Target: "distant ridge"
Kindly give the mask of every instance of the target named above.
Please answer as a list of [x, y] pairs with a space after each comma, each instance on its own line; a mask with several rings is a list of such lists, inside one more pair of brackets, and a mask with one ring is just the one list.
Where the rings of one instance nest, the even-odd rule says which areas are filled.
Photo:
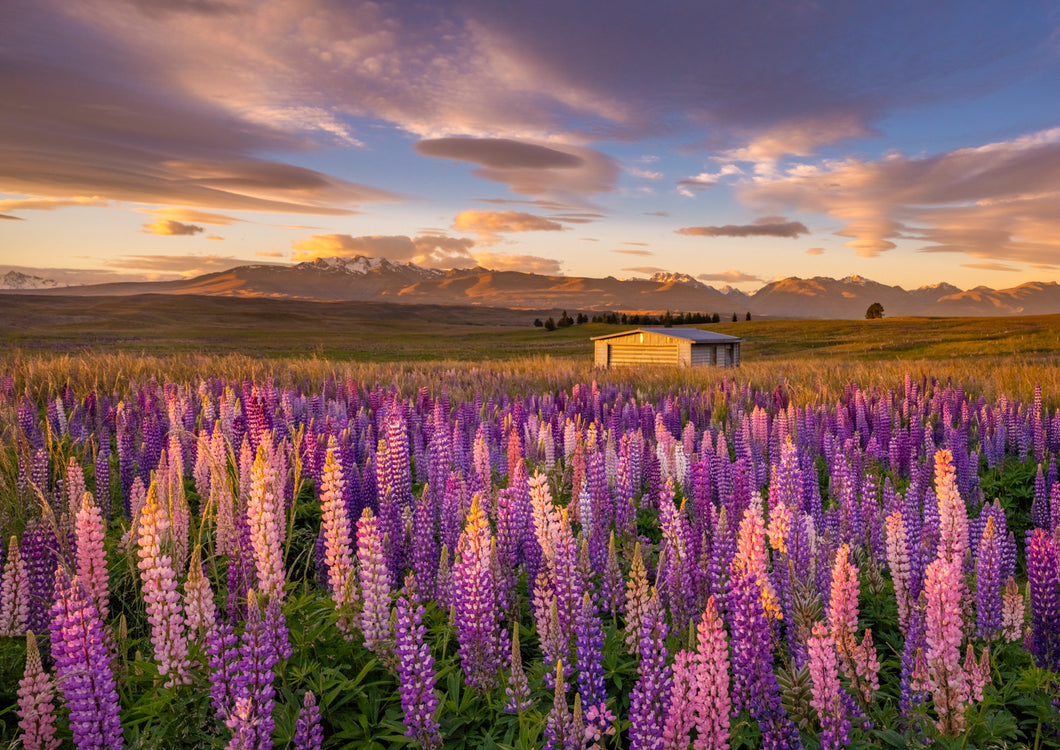
[[1000, 291], [981, 286], [965, 292], [947, 282], [907, 291], [854, 275], [841, 279], [792, 277], [772, 282], [750, 295], [729, 286], [719, 290], [683, 273], [657, 273], [647, 279], [629, 279], [557, 276], [480, 268], [442, 270], [358, 255], [352, 258], [329, 258], [289, 265], [246, 265], [185, 280], [154, 282], [125, 282], [61, 288], [57, 282], [11, 271], [0, 279], [0, 289], [81, 296], [108, 296], [152, 293], [327, 301], [367, 301], [437, 305], [472, 305], [532, 310], [561, 309], [584, 311], [696, 312], [743, 315], [749, 311], [753, 317], [841, 319], [863, 318], [868, 305], [879, 301], [887, 316], [987, 316], [1060, 314], [1060, 286], [1053, 282], [1031, 282]]

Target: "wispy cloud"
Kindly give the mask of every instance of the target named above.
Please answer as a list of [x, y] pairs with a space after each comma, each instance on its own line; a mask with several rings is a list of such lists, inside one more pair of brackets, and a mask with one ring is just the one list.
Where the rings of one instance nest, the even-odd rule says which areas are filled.
[[786, 220], [782, 217], [764, 217], [750, 224], [742, 225], [731, 225], [687, 227], [675, 230], [677, 234], [689, 236], [718, 237], [766, 237], [795, 238], [803, 234], [808, 234], [809, 230], [802, 222]]
[[622, 269], [623, 271], [649, 275], [657, 273], [666, 273], [668, 269], [650, 266], [639, 266], [637, 267], [626, 267]]
[[474, 265], [474, 260], [469, 252], [475, 243], [468, 238], [456, 238], [433, 234], [421, 235], [414, 238], [404, 235], [382, 236], [353, 236], [346, 234], [319, 234], [291, 243], [295, 251], [293, 261], [311, 261], [319, 258], [367, 256], [401, 262], [413, 262], [424, 267], [450, 268]]
[[537, 215], [513, 211], [490, 211], [468, 210], [460, 213], [455, 217], [452, 227], [456, 231], [477, 234], [481, 243], [492, 244], [499, 240], [498, 234], [535, 231], [561, 231], [565, 228], [559, 222]]
[[169, 219], [159, 219], [154, 222], [143, 225], [143, 231], [150, 234], [176, 236], [189, 236], [204, 232], [203, 226], [192, 225]]
[[487, 252], [480, 252], [473, 255], [477, 265], [484, 268], [501, 271], [518, 271], [553, 276], [562, 275], [562, 262], [554, 259], [531, 255], [523, 255]]
[[610, 157], [593, 149], [573, 145], [494, 138], [449, 137], [419, 141], [414, 147], [417, 152], [424, 156], [462, 161], [478, 165], [473, 174], [484, 179], [505, 184], [515, 193], [528, 195], [581, 196], [613, 191], [619, 172], [618, 164]]
[[159, 219], [165, 219], [182, 222], [211, 225], [230, 225], [236, 223], [243, 223], [245, 220], [223, 214], [180, 207], [168, 207], [166, 208], [149, 208], [137, 209], [142, 213], [152, 214]]
[[189, 278], [207, 273], [222, 271], [241, 265], [253, 264], [254, 261], [229, 256], [189, 254], [179, 255], [160, 255], [130, 254], [102, 260], [102, 265], [111, 268], [140, 273], [151, 278]]
[[982, 263], [977, 263], [961, 264], [961, 267], [970, 269], [997, 272], [1018, 272], [1022, 269], [1016, 267], [1000, 263], [992, 262], [984, 262]]
[[653, 251], [641, 249], [629, 249], [624, 248], [620, 249], [615, 249], [611, 251], [614, 253], [635, 256], [652, 256], [655, 254]]
[[705, 281], [714, 281], [732, 284], [763, 281], [761, 277], [734, 269], [730, 269], [723, 272], [699, 274], [696, 278]]
[[740, 197], [749, 204], [769, 210], [794, 210], [827, 214], [844, 224], [835, 234], [851, 238], [847, 245], [868, 258], [896, 247], [896, 240], [906, 239], [919, 244], [924, 252], [963, 253], [974, 257], [1034, 263], [1051, 261], [1060, 251], [1060, 190], [1056, 175], [1060, 173], [1060, 127], [1009, 140], [920, 158], [893, 154], [875, 162], [849, 159], [815, 168], [804, 167], [785, 176], [745, 186]]
[[823, 255], [826, 251], [825, 248], [819, 247], [811, 247], [813, 248], [809, 248], [804, 252], [808, 255], [815, 256]]
[[108, 205], [107, 201], [99, 197], [75, 197], [58, 199], [46, 198], [9, 199], [0, 200], [0, 212], [28, 210], [45, 210], [49, 211], [69, 207], [100, 207]]
[[281, 258], [285, 257], [285, 253], [278, 251], [259, 251], [254, 252], [256, 257], [276, 258]]

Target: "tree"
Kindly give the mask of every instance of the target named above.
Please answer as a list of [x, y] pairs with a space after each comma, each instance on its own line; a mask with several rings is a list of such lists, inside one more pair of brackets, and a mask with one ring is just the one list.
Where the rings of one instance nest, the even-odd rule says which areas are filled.
[[562, 328], [569, 327], [574, 325], [574, 321], [568, 314], [566, 310], [564, 310], [562, 315], [557, 323], [557, 326]]
[[663, 319], [663, 326], [668, 328], [673, 326], [674, 322], [673, 316], [669, 310], [667, 310]]
[[873, 302], [868, 308], [865, 315], [865, 318], [871, 320], [884, 318], [884, 307], [878, 302]]
[[551, 316], [544, 322], [544, 328], [549, 331], [553, 331], [556, 330], [556, 324], [553, 318]]
[[711, 320], [712, 323], [719, 323], [720, 321], [720, 315], [717, 313], [713, 313]]
[[543, 323], [540, 318], [535, 318], [535, 319], [533, 323], [534, 327], [543, 327]]
[[751, 314], [749, 310], [746, 314], [745, 320], [747, 321], [751, 321]]
[[734, 312], [732, 316], [732, 322], [737, 322], [738, 320], [738, 318], [736, 312]]

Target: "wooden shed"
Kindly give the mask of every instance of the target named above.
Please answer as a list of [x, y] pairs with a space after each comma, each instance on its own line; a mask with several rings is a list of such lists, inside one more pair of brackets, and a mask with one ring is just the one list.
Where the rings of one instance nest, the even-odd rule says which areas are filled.
[[740, 354], [741, 338], [694, 328], [638, 328], [633, 330], [593, 338], [595, 349], [595, 366], [602, 368], [647, 365], [669, 365], [685, 367], [700, 366], [734, 367], [740, 364]]

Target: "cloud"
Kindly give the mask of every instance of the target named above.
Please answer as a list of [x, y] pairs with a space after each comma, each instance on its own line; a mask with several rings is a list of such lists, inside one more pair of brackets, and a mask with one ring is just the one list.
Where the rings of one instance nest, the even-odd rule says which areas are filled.
[[758, 281], [764, 281], [761, 277], [733, 269], [731, 269], [718, 273], [708, 273], [700, 274], [695, 278], [705, 281], [719, 281], [734, 284]]
[[98, 207], [107, 206], [108, 202], [98, 197], [75, 197], [64, 199], [36, 198], [0, 200], [0, 212], [26, 210], [54, 210], [67, 207]]
[[998, 272], [1019, 272], [1021, 269], [1001, 263], [991, 262], [985, 262], [981, 263], [977, 263], [961, 264], [961, 267], [978, 270]]
[[561, 262], [554, 259], [530, 255], [520, 255], [486, 252], [478, 252], [473, 257], [479, 267], [500, 271], [517, 271], [552, 276], [562, 275]]
[[106, 267], [142, 273], [150, 278], [189, 278], [208, 273], [223, 271], [237, 266], [253, 264], [256, 262], [229, 256], [188, 254], [182, 255], [153, 255], [133, 254], [103, 259], [100, 263]]
[[664, 176], [663, 172], [630, 167], [626, 171], [634, 177], [654, 181], [661, 180]]
[[734, 225], [687, 227], [675, 230], [678, 234], [690, 236], [721, 237], [751, 237], [762, 236], [786, 238], [795, 238], [802, 234], [808, 234], [810, 230], [800, 221], [787, 221], [780, 217], [766, 217], [747, 225]]
[[726, 164], [716, 173], [705, 172], [678, 181], [678, 192], [686, 197], [694, 197], [695, 192], [700, 192], [715, 185], [724, 177], [742, 174], [742, 170], [734, 164]]
[[24, 220], [23, 217], [19, 217], [5, 214], [0, 214], [0, 219], [5, 220]]
[[512, 211], [490, 211], [468, 210], [460, 213], [455, 217], [452, 228], [457, 231], [477, 234], [481, 242], [492, 244], [498, 241], [497, 234], [501, 233], [539, 231], [560, 231], [565, 228], [558, 222], [534, 214]]
[[642, 274], [647, 274], [649, 275], [657, 273], [668, 273], [667, 269], [649, 266], [640, 266], [638, 267], [628, 267], [621, 269], [624, 271]]
[[481, 178], [505, 184], [513, 192], [526, 195], [581, 196], [613, 191], [620, 172], [616, 161], [601, 152], [586, 147], [564, 144], [493, 138], [452, 137], [419, 141], [413, 147], [420, 155], [462, 161], [480, 165], [472, 173]]
[[827, 214], [842, 224], [837, 235], [851, 238], [847, 245], [863, 256], [873, 256], [898, 246], [896, 240], [915, 241], [923, 252], [961, 253], [978, 258], [1036, 263], [1053, 261], [1060, 252], [1060, 187], [1055, 176], [1060, 173], [1060, 127], [1008, 140], [955, 150], [931, 156], [914, 157], [892, 154], [874, 162], [851, 159], [802, 169], [780, 177], [744, 186], [739, 194], [742, 201], [759, 209]]
[[652, 256], [655, 254], [653, 251], [641, 249], [615, 249], [611, 252], [634, 256]]
[[398, 262], [412, 262], [425, 267], [441, 268], [464, 267], [474, 265], [474, 260], [469, 252], [475, 242], [466, 238], [456, 238], [433, 234], [420, 235], [414, 238], [405, 235], [385, 236], [353, 236], [346, 234], [323, 234], [296, 241], [292, 245], [295, 250], [292, 260], [297, 262], [315, 260], [319, 258], [363, 256], [386, 259]]
[[666, 211], [655, 211], [651, 212], [646, 212], [642, 215], [648, 216], [663, 217], [669, 217], [670, 213]]
[[783, 121], [756, 134], [746, 146], [724, 152], [722, 158], [738, 162], [772, 163], [785, 156], [809, 156], [815, 153], [821, 146], [853, 138], [862, 138], [875, 134], [856, 113], [840, 112]]
[[234, 223], [243, 223], [245, 220], [222, 214], [202, 211], [186, 208], [167, 208], [155, 209], [145, 208], [138, 210], [142, 213], [152, 214], [157, 218], [183, 222], [213, 225], [230, 225]]
[[813, 247], [806, 250], [805, 252], [807, 255], [816, 256], [821, 255], [825, 253], [825, 248], [819, 247]]
[[190, 236], [204, 231], [203, 227], [184, 223], [168, 219], [159, 219], [154, 222], [144, 225], [142, 230], [146, 233], [160, 235], [173, 235], [171, 236], [185, 235]]
[[256, 257], [281, 258], [285, 257], [285, 253], [278, 251], [259, 251], [254, 252]]

